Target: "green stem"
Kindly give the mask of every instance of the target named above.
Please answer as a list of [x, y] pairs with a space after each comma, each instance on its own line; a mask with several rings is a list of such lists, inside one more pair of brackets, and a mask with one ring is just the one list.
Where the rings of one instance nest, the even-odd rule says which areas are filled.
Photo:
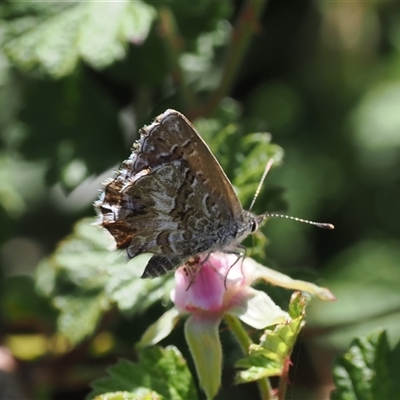
[[253, 342], [244, 328], [242, 324], [237, 317], [227, 314], [224, 316], [224, 320], [235, 335], [236, 338], [241, 346], [241, 347], [243, 351], [247, 356], [249, 348], [253, 343]]
[[[224, 316], [224, 320], [231, 330], [235, 336], [239, 343], [243, 351], [247, 356], [249, 348], [253, 343], [251, 339], [241, 323], [238, 318], [228, 314]], [[265, 378], [257, 381], [257, 383], [262, 400], [271, 400], [272, 388], [269, 379]]]
[[247, 49], [253, 34], [258, 29], [258, 21], [263, 10], [268, 0], [247, 0], [244, 6], [232, 32], [230, 42], [227, 48], [223, 67], [222, 78], [218, 87], [213, 93], [202, 109], [197, 111], [197, 116], [206, 116], [211, 114], [225, 96], [230, 92], [238, 73], [239, 69], [246, 54]]
[[182, 105], [187, 111], [195, 107], [195, 97], [185, 79], [184, 72], [181, 67], [179, 61], [181, 53], [182, 39], [179, 34], [177, 26], [172, 12], [167, 7], [161, 7], [159, 14], [160, 18], [159, 29], [160, 33], [164, 40], [165, 45], [170, 61], [172, 69], [172, 74], [178, 85], [180, 94], [182, 97]]

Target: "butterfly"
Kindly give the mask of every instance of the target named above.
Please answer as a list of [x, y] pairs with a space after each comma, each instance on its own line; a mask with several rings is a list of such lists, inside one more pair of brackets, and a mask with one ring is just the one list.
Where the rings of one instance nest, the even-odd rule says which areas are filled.
[[104, 189], [95, 205], [98, 216], [98, 224], [108, 230], [114, 238], [118, 249], [125, 249], [129, 258], [133, 258], [143, 253], [153, 254], [144, 271], [141, 278], [151, 278], [164, 275], [183, 265], [194, 257], [203, 254], [207, 255], [215, 251], [238, 252], [238, 247], [243, 239], [256, 231], [266, 218], [275, 215], [266, 213], [260, 215], [244, 210], [228, 178], [207, 145], [187, 118], [177, 111], [170, 109], [157, 117], [151, 125], [146, 126], [140, 130], [140, 139], [134, 143], [131, 155], [122, 164], [116, 176], [104, 183]]

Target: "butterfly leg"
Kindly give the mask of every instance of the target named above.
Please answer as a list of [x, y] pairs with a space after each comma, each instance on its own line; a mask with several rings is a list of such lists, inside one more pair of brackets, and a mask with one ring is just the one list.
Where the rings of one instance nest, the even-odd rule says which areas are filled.
[[[243, 260], [246, 256], [246, 249], [244, 246], [240, 245], [238, 245], [235, 250], [227, 251], [223, 251], [228, 254], [232, 254], [237, 255], [237, 259], [236, 260], [229, 268], [226, 274], [224, 280], [224, 285], [226, 290], [227, 288], [227, 277], [230, 271], [237, 262], [241, 259]], [[242, 274], [243, 276], [243, 272], [242, 270]]]
[[186, 288], [186, 292], [190, 288], [195, 281], [197, 275], [203, 265], [209, 260], [211, 253], [210, 251], [205, 258], [201, 261], [199, 256], [197, 256], [190, 260], [186, 262], [185, 271], [185, 272], [188, 277], [190, 276], [190, 281], [188, 287]]
[[186, 262], [184, 269], [184, 271], [189, 280], [189, 283], [186, 289], [187, 292], [189, 289], [195, 281], [195, 279], [203, 263], [201, 262], [200, 261], [200, 256], [196, 256], [191, 258]]

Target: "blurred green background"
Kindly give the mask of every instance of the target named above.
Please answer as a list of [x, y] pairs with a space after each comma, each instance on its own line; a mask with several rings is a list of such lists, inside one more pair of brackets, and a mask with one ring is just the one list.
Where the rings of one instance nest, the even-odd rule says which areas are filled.
[[[240, 144], [249, 133], [271, 132], [272, 142], [283, 148], [285, 155], [282, 165], [270, 171], [255, 210], [282, 211], [301, 218], [333, 223], [337, 229], [330, 231], [280, 219], [270, 220], [262, 230], [268, 239], [265, 263], [290, 275], [317, 281], [320, 285], [329, 287], [339, 300], [334, 305], [314, 301], [309, 309], [308, 322], [297, 350], [288, 398], [327, 398], [331, 385], [330, 371], [335, 354], [343, 350], [354, 336], [379, 328], [387, 329], [392, 344], [398, 343], [400, 330], [400, 3], [388, 1], [307, 1], [297, 2], [207, 1], [155, 1], [108, 3], [63, 2], [51, 3], [8, 1], [0, 4], [0, 264], [0, 344], [10, 348], [18, 363], [9, 369], [16, 372], [28, 397], [43, 399], [82, 398], [88, 391], [88, 381], [104, 373], [104, 368], [118, 356], [133, 357], [133, 343], [164, 308], [155, 300], [168, 294], [158, 294], [147, 310], [126, 306], [130, 311], [121, 316], [114, 305], [107, 303], [94, 312], [92, 326], [98, 326], [82, 343], [71, 346], [56, 332], [62, 321], [63, 304], [53, 296], [62, 280], [62, 293], [70, 300], [81, 281], [73, 274], [66, 280], [52, 254], [81, 218], [94, 216], [92, 204], [104, 179], [127, 157], [139, 129], [167, 108], [175, 108], [192, 119], [211, 146], [240, 193], [244, 207], [248, 207], [265, 164], [261, 154], [254, 166], [241, 167], [249, 156]], [[88, 271], [83, 289], [96, 275], [95, 269]], [[83, 250], [81, 242], [68, 248], [69, 254]], [[240, 391], [220, 395], [220, 399], [240, 396]], [[66, 371], [64, 378], [51, 372], [56, 369]], [[248, 188], [240, 187], [243, 180], [253, 181]], [[98, 295], [102, 291], [94, 284], [90, 289]], [[45, 273], [36, 274], [39, 263]]]

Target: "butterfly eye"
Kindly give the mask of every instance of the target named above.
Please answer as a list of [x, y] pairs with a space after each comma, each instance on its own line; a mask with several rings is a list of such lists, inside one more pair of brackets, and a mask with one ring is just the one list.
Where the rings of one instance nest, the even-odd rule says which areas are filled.
[[258, 224], [254, 218], [251, 222], [251, 233], [253, 233], [257, 231], [258, 229]]

